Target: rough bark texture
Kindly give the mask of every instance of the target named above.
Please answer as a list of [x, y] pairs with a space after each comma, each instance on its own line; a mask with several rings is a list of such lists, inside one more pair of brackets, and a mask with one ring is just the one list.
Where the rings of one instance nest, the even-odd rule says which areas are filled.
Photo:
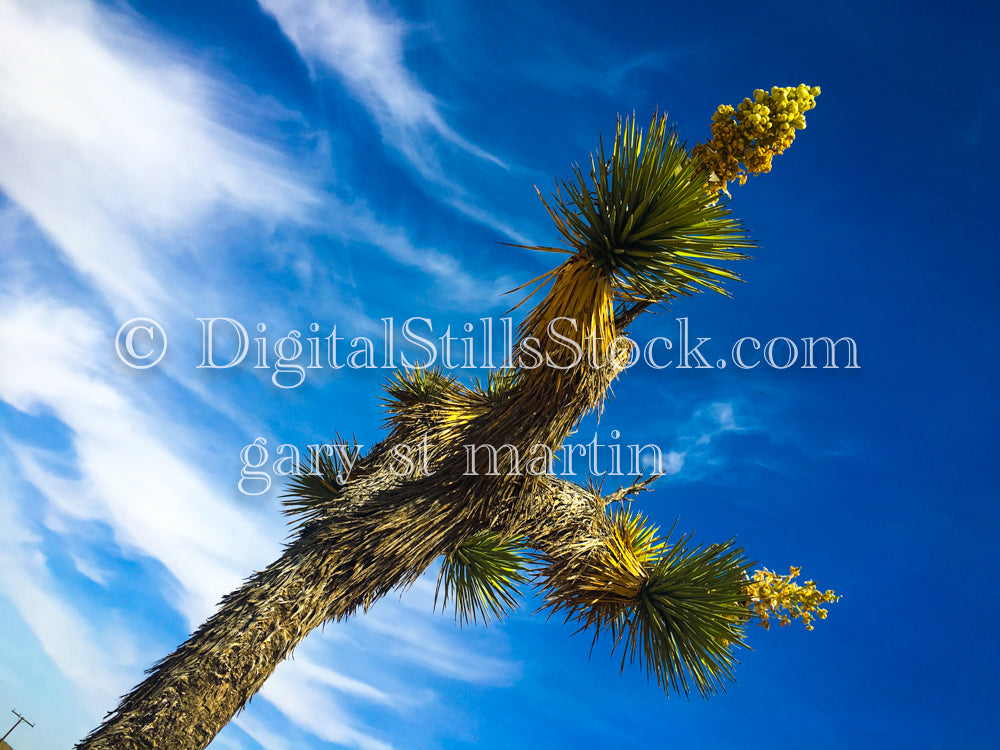
[[[448, 553], [471, 534], [484, 529], [523, 536], [547, 555], [586, 550], [588, 537], [599, 538], [605, 523], [603, 499], [588, 490], [551, 476], [511, 475], [508, 458], [501, 459], [498, 476], [468, 475], [465, 445], [514, 445], [525, 455], [539, 443], [555, 451], [581, 416], [598, 407], [628, 352], [619, 361], [597, 369], [587, 363], [567, 369], [544, 367], [523, 372], [517, 389], [501, 402], [488, 404], [470, 390], [458, 387], [444, 407], [403, 407], [389, 420], [392, 434], [360, 463], [343, 490], [331, 495], [329, 508], [306, 523], [281, 557], [223, 600], [218, 611], [174, 652], [156, 665], [92, 734], [76, 746], [80, 750], [203, 749], [261, 687], [275, 668], [311, 630], [325, 622], [350, 616], [395, 588], [412, 583], [438, 556]], [[416, 446], [425, 434], [448, 436], [430, 447], [430, 474], [402, 479], [390, 470], [391, 446], [403, 442]], [[544, 310], [550, 298], [557, 309], [560, 299], [551, 294], [534, 313], [536, 321], [559, 317], [560, 309]], [[609, 290], [597, 279], [594, 306], [610, 306]], [[564, 347], [553, 348], [544, 330], [537, 329], [543, 350], [565, 357]], [[581, 342], [593, 328], [579, 331]]]
[[[77, 747], [90, 750], [189, 749], [204, 748], [263, 684], [277, 666], [311, 630], [329, 620], [344, 618], [419, 574], [431, 562], [466, 537], [470, 532], [440, 508], [438, 518], [446, 531], [389, 559], [378, 542], [351, 550], [320, 528], [307, 529], [277, 560], [223, 600], [219, 610], [175, 652], [155, 666], [149, 677], [129, 694], [98, 730]], [[571, 545], [575, 550], [600, 541], [605, 522], [604, 505], [620, 495], [603, 499], [570, 482], [551, 476], [533, 489], [548, 502], [537, 504], [548, 511], [520, 521], [515, 532], [524, 534], [542, 551], [553, 555]], [[380, 581], [375, 589], [365, 584], [376, 556]], [[419, 559], [413, 559], [415, 547], [420, 549]]]

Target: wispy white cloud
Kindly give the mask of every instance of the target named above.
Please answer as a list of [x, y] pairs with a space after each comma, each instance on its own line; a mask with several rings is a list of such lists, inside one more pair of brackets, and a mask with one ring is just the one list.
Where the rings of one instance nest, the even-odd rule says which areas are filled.
[[693, 418], [693, 422], [698, 432], [696, 436], [692, 434], [686, 437], [699, 445], [706, 445], [723, 433], [744, 431], [750, 428], [738, 424], [734, 415], [734, 407], [732, 403], [713, 403], [696, 411]]
[[651, 472], [658, 472], [669, 476], [674, 475], [683, 480], [694, 481], [703, 477], [708, 467], [717, 466], [724, 460], [711, 446], [727, 433], [743, 433], [759, 429], [759, 424], [744, 415], [738, 421], [734, 404], [730, 402], [713, 402], [695, 409], [687, 423], [679, 428], [674, 439], [672, 450], [662, 450], [658, 453], [648, 450], [641, 454], [644, 468]]
[[603, 71], [595, 70], [595, 74], [591, 79], [596, 87], [602, 88], [609, 92], [621, 90], [629, 77], [642, 71], [662, 73], [670, 67], [670, 57], [666, 51], [658, 50], [640, 54], [618, 63], [607, 66]]
[[451, 205], [474, 220], [497, 231], [505, 236], [514, 244], [529, 246], [536, 244], [526, 235], [513, 228], [510, 224], [496, 217], [489, 211], [479, 206], [474, 205], [466, 199], [456, 196], [452, 196], [446, 200]]
[[[0, 466], [0, 476], [8, 490], [8, 502], [0, 503], [0, 567], [4, 571], [0, 579], [0, 593], [12, 603], [22, 618], [32, 630], [44, 651], [68, 679], [81, 688], [81, 698], [87, 710], [94, 712], [104, 709], [113, 700], [127, 680], [129, 647], [129, 634], [120, 628], [98, 628], [66, 601], [57, 587], [40, 546], [41, 538], [33, 531], [12, 502], [16, 483], [14, 472], [6, 466]], [[108, 638], [116, 643], [112, 649]]]
[[[521, 665], [496, 653], [504, 648], [503, 634], [491, 631], [478, 633], [484, 640], [479, 649], [470, 648], [459, 639], [457, 632], [448, 632], [454, 625], [450, 618], [430, 615], [434, 610], [434, 578], [436, 574], [433, 570], [419, 579], [400, 601], [382, 600], [359, 621], [358, 625], [385, 639], [385, 647], [395, 657], [406, 659], [442, 676], [478, 685], [509, 685], [515, 683], [521, 673]], [[442, 619], [447, 627], [440, 626]]]
[[78, 479], [53, 476], [47, 468], [48, 451], [27, 446], [13, 446], [25, 478], [45, 493], [59, 515], [108, 522], [121, 546], [160, 561], [182, 586], [177, 605], [193, 626], [210, 613], [221, 595], [235, 586], [267, 550], [278, 553], [278, 540], [261, 531], [252, 516], [234, 506], [151, 429], [149, 416], [128, 396], [111, 386], [101, 330], [82, 312], [47, 301], [21, 302], [6, 305], [0, 313], [0, 350], [33, 353], [15, 366], [0, 370], [0, 399], [27, 413], [46, 411], [71, 429]]
[[79, 573], [100, 586], [104, 586], [108, 583], [109, 577], [109, 573], [100, 566], [78, 553], [69, 552], [70, 557], [76, 569]]
[[168, 296], [155, 267], [143, 254], [144, 245], [152, 243], [168, 254], [172, 245], [162, 235], [192, 227], [210, 211], [225, 207], [273, 218], [303, 218], [318, 200], [311, 188], [296, 177], [286, 159], [275, 149], [226, 125], [222, 108], [236, 104], [226, 89], [180, 61], [170, 50], [135, 28], [85, 2], [36, 3], [10, 1], [0, 4], [0, 146], [0, 188], [23, 207], [84, 275], [92, 279], [111, 301], [152, 309]]
[[504, 221], [471, 200], [462, 186], [442, 168], [439, 146], [460, 150], [488, 163], [507, 169], [507, 165], [497, 157], [463, 137], [450, 126], [441, 113], [441, 103], [423, 86], [404, 61], [404, 41], [410, 30], [401, 19], [386, 12], [376, 12], [366, 0], [258, 0], [262, 9], [273, 17], [315, 77], [320, 71], [334, 74], [366, 109], [377, 125], [385, 143], [400, 152], [422, 178], [441, 190], [440, 199], [475, 221], [491, 228], [518, 244], [531, 244], [528, 238]]
[[408, 29], [401, 20], [390, 15], [375, 12], [365, 0], [330, 0], [323, 2], [308, 0], [260, 0], [261, 7], [274, 17], [315, 75], [316, 67], [323, 67], [335, 73], [371, 113], [387, 141], [404, 153], [412, 164], [427, 178], [440, 180], [426, 137], [429, 132], [469, 153], [502, 166], [501, 161], [456, 133], [441, 116], [438, 102], [419, 82], [405, 64], [403, 41]]
[[232, 725], [234, 725], [260, 745], [268, 750], [289, 750], [300, 747], [299, 745], [274, 729], [269, 723], [260, 719], [251, 712], [243, 712], [237, 716], [229, 727], [221, 733], [213, 743], [227, 750], [234, 749], [242, 750], [247, 746], [242, 742], [237, 741], [233, 736]]
[[[366, 750], [390, 750], [391, 745], [379, 739], [369, 730], [359, 726], [357, 721], [351, 719], [337, 701], [331, 691], [344, 692], [356, 695], [383, 705], [390, 703], [390, 697], [365, 683], [345, 677], [328, 668], [320, 666], [302, 658], [282, 662], [262, 689], [261, 697], [269, 702], [296, 725], [325, 741]], [[252, 734], [252, 728], [243, 727]]]
[[667, 476], [677, 474], [683, 469], [688, 451], [672, 451], [656, 453], [646, 452], [642, 453], [642, 462], [643, 468], [651, 474], [662, 474]]
[[[443, 250], [413, 248], [402, 230], [380, 220], [362, 201], [345, 201], [321, 192], [312, 179], [329, 167], [302, 165], [267, 140], [250, 135], [238, 126], [259, 127], [271, 115], [289, 120], [293, 115], [227, 82], [216, 80], [186, 62], [172, 47], [111, 13], [83, 1], [42, 4], [10, 1], [0, 4], [0, 150], [0, 187], [51, 240], [73, 267], [98, 288], [114, 314], [131, 316], [135, 310], [163, 315], [194, 303], [223, 302], [218, 288], [193, 289], [178, 280], [193, 268], [203, 268], [225, 257], [223, 234], [228, 225], [220, 214], [248, 215], [256, 224], [283, 222], [315, 231], [320, 216], [344, 242], [366, 241], [402, 264], [418, 268], [439, 283], [448, 296], [458, 303], [496, 298], [498, 284], [484, 287]], [[316, 264], [314, 249], [301, 245], [295, 254], [282, 260], [307, 280]], [[399, 109], [425, 98], [418, 93], [395, 96], [385, 91], [394, 123]], [[358, 24], [377, 40], [384, 26], [360, 4]], [[410, 120], [413, 126], [441, 121], [429, 99]], [[478, 208], [461, 208], [487, 224], [492, 219]], [[523, 241], [510, 227], [497, 225], [498, 230]]]
[[450, 300], [463, 305], [496, 303], [499, 296], [518, 285], [511, 277], [505, 276], [482, 279], [470, 273], [455, 257], [434, 248], [417, 247], [404, 229], [383, 224], [364, 203], [359, 201], [350, 206], [344, 205], [340, 214], [339, 231], [347, 232], [356, 239], [372, 244], [400, 264], [419, 269], [433, 279]]
[[[586, 22], [586, 14], [567, 14], [561, 6], [543, 3], [519, 3], [511, 9], [519, 16], [511, 46], [523, 51], [514, 64], [525, 79], [551, 90], [556, 97], [607, 97], [616, 101], [628, 100], [654, 82], [662, 86], [664, 75], [681, 69], [693, 59], [703, 59], [711, 52], [700, 40], [673, 34], [668, 42], [646, 47], [635, 39], [607, 33], [603, 26]], [[535, 39], [546, 30], [556, 26], [574, 42], [571, 46], [536, 44]]]

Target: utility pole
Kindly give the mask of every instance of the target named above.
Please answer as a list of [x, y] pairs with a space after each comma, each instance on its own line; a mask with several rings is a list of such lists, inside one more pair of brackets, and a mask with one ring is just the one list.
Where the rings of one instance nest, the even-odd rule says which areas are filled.
[[19, 718], [15, 723], [6, 733], [3, 737], [0, 737], [0, 742], [3, 742], [13, 731], [21, 722], [28, 724], [33, 729], [34, 725], [24, 717], [14, 710], [10, 710]]

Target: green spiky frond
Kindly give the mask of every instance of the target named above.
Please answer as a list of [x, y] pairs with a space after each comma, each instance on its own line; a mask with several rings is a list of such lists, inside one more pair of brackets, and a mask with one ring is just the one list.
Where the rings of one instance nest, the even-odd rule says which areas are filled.
[[355, 438], [348, 443], [338, 434], [333, 442], [325, 446], [328, 450], [321, 450], [300, 461], [289, 478], [286, 490], [282, 495], [283, 512], [293, 518], [301, 526], [323, 516], [333, 506], [339, 503], [347, 483], [346, 476], [345, 455], [352, 458], [359, 456], [360, 447]]
[[428, 369], [418, 366], [411, 369], [397, 369], [384, 387], [390, 402], [397, 402], [404, 405], [417, 403], [426, 404], [438, 403], [454, 391], [457, 385], [457, 380], [439, 368]]
[[634, 601], [639, 594], [646, 579], [647, 569], [662, 551], [663, 543], [656, 536], [657, 529], [644, 523], [644, 517], [619, 506], [612, 511], [609, 532], [597, 550], [590, 550], [565, 562], [560, 561], [544, 571], [547, 603], [553, 613], [563, 611], [567, 612], [567, 620], [573, 619], [579, 621], [584, 629], [594, 626], [599, 630], [617, 618], [622, 608]]
[[491, 406], [495, 406], [507, 401], [514, 392], [521, 380], [521, 373], [514, 369], [499, 369], [489, 371], [485, 384], [478, 377], [474, 379], [472, 389], [477, 394], [481, 396], [485, 403]]
[[423, 433], [433, 435], [437, 440], [446, 441], [456, 439], [463, 425], [488, 406], [485, 401], [441, 368], [426, 369], [420, 366], [410, 369], [397, 369], [384, 386], [388, 397], [384, 399], [388, 413], [386, 424], [402, 431], [396, 436]]
[[504, 618], [517, 606], [518, 586], [528, 581], [523, 573], [528, 562], [518, 541], [485, 530], [470, 536], [454, 550], [443, 558], [435, 592], [435, 608], [439, 594], [443, 592], [442, 609], [446, 608], [450, 598], [454, 603], [456, 619], [462, 624], [480, 619], [488, 625], [491, 615], [499, 620]]
[[[646, 135], [636, 125], [635, 117], [619, 119], [611, 154], [606, 154], [603, 141], [592, 158], [588, 176], [578, 166], [573, 168], [573, 179], [559, 182], [551, 204], [539, 194], [564, 240], [573, 251], [609, 275], [619, 297], [653, 302], [698, 292], [702, 286], [726, 294], [719, 281], [739, 278], [736, 273], [715, 263], [749, 258], [737, 249], [754, 247], [740, 223], [732, 217], [727, 207], [706, 195], [704, 177], [673, 129], [667, 127], [666, 116], [654, 115]], [[559, 248], [538, 247], [533, 249], [567, 252]]]
[[616, 647], [620, 644], [623, 650], [622, 665], [639, 661], [662, 687], [690, 693], [689, 676], [698, 692], [705, 696], [724, 688], [723, 680], [734, 681], [735, 647], [744, 645], [746, 613], [744, 606], [744, 572], [748, 563], [742, 548], [732, 547], [733, 542], [701, 548], [690, 548], [690, 535], [677, 541], [652, 568], [636, 602], [611, 623], [610, 631]]
[[622, 648], [622, 668], [637, 661], [666, 690], [690, 692], [691, 683], [704, 696], [721, 689], [723, 679], [732, 680], [736, 648], [742, 646], [748, 615], [745, 606], [746, 562], [743, 550], [730, 543], [693, 549], [688, 535], [671, 544], [643, 516], [618, 507], [610, 517], [610, 531], [600, 546], [565, 560], [550, 560], [543, 573], [547, 607], [594, 632], [595, 643], [602, 634], [610, 635], [614, 650]]

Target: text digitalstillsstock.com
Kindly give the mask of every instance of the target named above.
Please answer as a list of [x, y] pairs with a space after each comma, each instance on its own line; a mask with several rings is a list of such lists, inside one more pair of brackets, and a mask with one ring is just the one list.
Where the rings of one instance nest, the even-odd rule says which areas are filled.
[[[676, 342], [662, 335], [640, 342], [621, 334], [606, 345], [594, 335], [580, 343], [577, 320], [561, 316], [547, 323], [548, 351], [537, 336], [516, 337], [513, 319], [479, 318], [480, 327], [468, 322], [462, 326], [465, 336], [455, 336], [450, 325], [437, 337], [430, 318], [408, 317], [397, 331], [393, 317], [381, 318], [383, 333], [380, 344], [368, 336], [341, 337], [335, 324], [322, 333], [318, 323], [310, 323], [306, 337], [296, 328], [270, 343], [266, 323], [257, 323], [252, 337], [243, 323], [231, 317], [196, 318], [201, 325], [201, 360], [197, 369], [224, 370], [240, 366], [251, 355], [254, 370], [269, 370], [272, 384], [281, 389], [296, 389], [307, 381], [309, 370], [441, 368], [445, 370], [571, 368], [586, 366], [630, 368], [641, 362], [652, 369], [708, 370], [723, 369], [731, 362], [739, 370], [751, 370], [761, 365], [781, 371], [799, 364], [799, 369], [859, 369], [857, 344], [853, 338], [803, 337], [798, 341], [780, 335], [763, 342], [753, 336], [740, 337], [728, 350], [729, 358], [714, 359], [709, 353], [711, 337], [692, 337], [688, 317], [677, 318]], [[467, 475], [510, 473], [552, 476], [558, 456], [562, 475], [574, 475], [574, 456], [584, 456], [591, 475], [617, 476], [674, 473], [678, 456], [655, 445], [599, 444], [596, 437], [588, 444], [565, 444], [555, 451], [543, 444], [528, 447], [524, 453], [513, 445], [464, 445]], [[322, 473], [324, 455], [333, 460], [344, 482], [356, 466], [361, 445], [329, 444], [309, 445], [307, 463], [293, 444], [278, 444], [272, 460], [265, 438], [259, 437], [241, 450], [240, 492], [255, 496], [269, 491], [273, 476]], [[121, 362], [135, 370], [153, 367], [164, 358], [168, 338], [162, 326], [151, 318], [133, 318], [120, 327], [114, 342]], [[392, 445], [390, 470], [399, 476], [430, 475], [426, 439], [422, 445]], [[496, 357], [494, 334], [498, 327], [503, 357]], [[599, 468], [599, 450], [607, 448], [605, 468]], [[403, 347], [423, 355], [413, 362], [407, 357]], [[622, 471], [623, 456], [627, 457], [628, 472]], [[611, 431], [613, 441], [621, 437], [616, 429]]]
[[[752, 370], [761, 364], [780, 371], [798, 365], [802, 369], [837, 369], [839, 353], [845, 369], [859, 369], [857, 344], [852, 337], [803, 337], [797, 342], [782, 335], [763, 342], [751, 336], [739, 338], [728, 351], [729, 358], [715, 358], [709, 353], [711, 337], [692, 337], [688, 317], [675, 319], [678, 325], [676, 341], [660, 335], [641, 343], [622, 334], [605, 346], [599, 338], [591, 337], [582, 344], [577, 339], [578, 321], [559, 316], [548, 323], [547, 334], [555, 351], [542, 351], [542, 341], [530, 336], [516, 341], [512, 318], [502, 318], [499, 322], [502, 357], [495, 357], [495, 320], [481, 317], [481, 326], [464, 323], [464, 336], [454, 336], [450, 325], [436, 337], [431, 319], [416, 316], [405, 320], [397, 331], [393, 317], [382, 318], [383, 334], [379, 343], [367, 336], [340, 336], [335, 325], [322, 332], [318, 323], [310, 323], [307, 336], [295, 328], [269, 344], [266, 323], [257, 323], [254, 337], [240, 321], [227, 317], [200, 318], [202, 340], [200, 369], [228, 369], [241, 365], [253, 351], [253, 369], [272, 370], [271, 381], [277, 388], [294, 389], [306, 383], [308, 371], [327, 369], [389, 369], [439, 366], [447, 370], [495, 369], [512, 367], [529, 370], [544, 367], [571, 369], [583, 363], [599, 369], [627, 353], [626, 370], [641, 362], [652, 369], [724, 369], [730, 362], [741, 370]], [[412, 362], [397, 341], [422, 355]]]

